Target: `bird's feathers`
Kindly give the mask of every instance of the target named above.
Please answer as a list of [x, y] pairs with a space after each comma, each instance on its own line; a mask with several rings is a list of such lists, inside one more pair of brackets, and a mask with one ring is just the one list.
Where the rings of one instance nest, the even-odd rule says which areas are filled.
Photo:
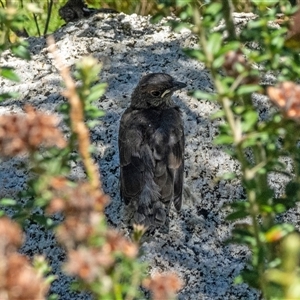
[[[146, 79], [142, 79], [132, 96], [132, 104], [124, 113], [121, 119], [119, 133], [120, 176], [121, 190], [121, 195], [132, 214], [133, 221], [151, 227], [159, 227], [167, 224], [170, 206], [173, 201], [177, 210], [181, 209], [183, 180], [184, 156], [184, 137], [183, 124], [179, 108], [174, 105], [170, 99], [171, 93], [166, 93], [166, 89], [175, 90], [185, 84], [175, 82], [172, 77], [166, 74], [150, 74]], [[159, 91], [160, 100], [153, 99], [152, 90]], [[157, 105], [159, 100], [161, 104]]]

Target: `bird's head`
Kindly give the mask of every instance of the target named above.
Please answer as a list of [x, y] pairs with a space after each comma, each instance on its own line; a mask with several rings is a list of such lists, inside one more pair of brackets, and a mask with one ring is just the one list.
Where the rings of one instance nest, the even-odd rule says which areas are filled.
[[178, 90], [186, 86], [186, 84], [181, 82], [175, 81], [170, 75], [163, 73], [152, 73], [142, 77], [142, 78], [135, 89], [132, 95], [131, 102], [131, 106], [135, 108], [148, 108], [153, 107], [160, 108], [173, 106], [173, 101], [172, 103], [171, 97], [174, 91]]

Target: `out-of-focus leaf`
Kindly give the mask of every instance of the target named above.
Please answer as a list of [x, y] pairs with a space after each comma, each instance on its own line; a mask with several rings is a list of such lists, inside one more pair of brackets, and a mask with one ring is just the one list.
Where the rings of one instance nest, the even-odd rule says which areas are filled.
[[23, 59], [29, 60], [31, 58], [30, 53], [27, 48], [23, 45], [16, 45], [18, 46], [13, 45], [11, 48], [12, 53], [16, 56]]
[[98, 84], [94, 86], [90, 89], [90, 93], [86, 99], [86, 101], [91, 102], [98, 100], [105, 92], [107, 85], [106, 83], [101, 83], [103, 84]]
[[233, 212], [229, 214], [226, 218], [226, 220], [230, 220], [231, 221], [239, 219], [242, 219], [249, 216], [249, 213], [246, 211], [245, 211], [240, 210]]
[[290, 224], [277, 224], [270, 228], [264, 235], [265, 238], [267, 242], [275, 242], [281, 239], [288, 234], [294, 231], [294, 226]]
[[215, 119], [224, 117], [225, 113], [224, 110], [220, 110], [214, 113], [210, 116], [211, 120], [214, 120]]
[[216, 100], [216, 96], [214, 94], [205, 92], [198, 90], [197, 90], [192, 93], [192, 94], [195, 98], [200, 99], [212, 100]]
[[18, 98], [19, 96], [19, 94], [15, 92], [8, 92], [10, 93], [6, 93], [0, 94], [0, 102], [8, 99], [14, 98]]
[[13, 199], [9, 198], [2, 198], [0, 201], [0, 205], [3, 206], [12, 206], [16, 205], [17, 202]]
[[164, 24], [167, 26], [173, 27], [171, 28], [176, 32], [178, 32], [185, 28], [189, 28], [189, 29], [191, 28], [191, 24], [186, 22], [169, 21], [168, 22]]
[[222, 4], [220, 3], [212, 3], [205, 9], [205, 13], [206, 15], [210, 14], [214, 15], [220, 12], [222, 8]]
[[207, 42], [207, 50], [209, 53], [216, 54], [220, 50], [222, 43], [222, 35], [219, 33], [216, 32], [211, 34]]
[[192, 49], [186, 48], [182, 50], [184, 51], [183, 52], [187, 55], [192, 58], [194, 58], [200, 61], [206, 61], [206, 58], [204, 54], [201, 50], [196, 49]]
[[13, 68], [9, 67], [1, 67], [0, 70], [0, 75], [3, 77], [12, 81], [19, 82], [20, 80], [19, 76], [15, 73]]
[[226, 180], [230, 180], [235, 178], [237, 177], [236, 173], [232, 172], [228, 172], [222, 175], [222, 179]]
[[242, 124], [242, 130], [246, 132], [252, 129], [255, 124], [256, 124], [258, 120], [258, 116], [257, 112], [249, 110], [243, 114], [243, 118], [244, 120]]
[[214, 140], [214, 144], [218, 145], [222, 144], [223, 145], [228, 144], [232, 144], [234, 141], [233, 137], [229, 135], [221, 135], [217, 136]]
[[256, 84], [248, 84], [246, 85], [241, 85], [238, 89], [237, 91], [237, 95], [242, 96], [240, 95], [250, 94], [256, 92], [260, 92], [262, 91], [262, 87]]

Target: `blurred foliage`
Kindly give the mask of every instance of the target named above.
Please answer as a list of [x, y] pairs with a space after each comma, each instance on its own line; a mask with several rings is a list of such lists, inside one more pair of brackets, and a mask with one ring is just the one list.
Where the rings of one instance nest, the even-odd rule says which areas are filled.
[[[31, 221], [46, 228], [55, 230], [56, 236], [66, 252], [66, 261], [63, 268], [64, 272], [74, 277], [73, 288], [87, 291], [95, 299], [139, 299], [143, 296], [141, 286], [151, 291], [154, 299], [175, 299], [176, 293], [183, 285], [176, 274], [160, 274], [153, 278], [147, 278], [147, 265], [138, 259], [140, 239], [145, 231], [144, 227], [136, 226], [133, 233], [133, 241], [108, 226], [103, 208], [109, 203], [109, 198], [102, 190], [99, 170], [92, 156], [93, 150], [91, 146], [89, 129], [97, 125], [104, 112], [98, 109], [94, 103], [104, 94], [107, 84], [98, 82], [101, 65], [93, 57], [86, 57], [77, 62], [74, 74], [71, 76], [69, 69], [63, 65], [55, 49], [55, 41], [48, 36], [48, 45], [65, 84], [65, 91], [62, 93], [66, 100], [59, 108], [65, 123], [64, 134], [59, 130], [56, 116], [42, 113], [27, 105], [24, 109], [25, 113], [0, 116], [0, 156], [6, 159], [24, 154], [27, 158], [22, 167], [31, 172], [26, 187], [16, 199], [5, 198], [0, 200], [0, 231], [1, 281], [0, 294], [15, 299], [44, 299], [50, 285], [57, 277], [49, 275], [50, 269], [42, 256], [33, 260], [34, 270], [30, 265], [26, 256], [17, 254], [13, 258], [17, 258], [17, 265], [11, 263], [12, 246], [21, 245], [23, 233], [6, 215], [7, 207], [11, 217], [25, 228]], [[23, 27], [26, 18], [23, 5], [20, 12], [13, 5], [6, 8], [0, 8], [0, 23], [1, 27], [0, 54], [6, 50], [11, 50], [12, 54], [24, 59], [31, 59], [26, 45], [18, 36], [25, 34], [29, 27]], [[86, 180], [74, 181], [69, 180], [72, 161], [81, 164], [86, 174]], [[20, 81], [12, 68], [1, 66], [0, 73], [7, 80]], [[48, 23], [49, 19], [37, 18], [42, 10], [36, 5], [27, 5], [28, 10], [33, 14], [36, 25], [40, 21]], [[57, 212], [64, 216], [63, 221], [57, 219]], [[6, 99], [14, 95], [6, 94], [1, 96]], [[48, 299], [57, 299], [56, 295], [50, 295]], [[47, 8], [52, 8], [49, 0]]]
[[[19, 28], [18, 33], [26, 33], [30, 36], [40, 36], [54, 32], [65, 23], [59, 16], [58, 12], [59, 8], [66, 4], [67, 0], [47, 0], [43, 1], [33, 0], [0, 0], [0, 5], [4, 8], [11, 6], [17, 8], [19, 16], [23, 18], [23, 31]], [[112, 8], [120, 12], [127, 14], [135, 13], [141, 15], [154, 15], [168, 6], [168, 11], [178, 16], [182, 13], [186, 15], [185, 7], [187, 2], [188, 3], [202, 7], [209, 5], [215, 1], [205, 0], [182, 1], [180, 0], [137, 0], [131, 1], [127, 0], [123, 1], [119, 0], [84, 0], [88, 7], [97, 8]], [[240, 12], [251, 12], [253, 9], [253, 1], [249, 0], [240, 1], [238, 0], [233, 0], [233, 6], [235, 11]], [[290, 0], [291, 3], [296, 4], [297, 0]], [[35, 5], [35, 9], [31, 8]], [[188, 21], [192, 22], [192, 18]]]
[[[191, 0], [178, 0], [177, 5], [180, 9], [179, 16], [181, 20], [169, 22], [175, 31], [187, 26], [198, 36], [199, 46], [183, 49], [189, 57], [203, 62], [211, 74], [216, 93], [209, 93], [199, 90], [192, 93], [196, 98], [219, 102], [222, 109], [211, 118], [222, 120], [219, 129], [219, 134], [215, 139], [215, 144], [223, 146], [225, 151], [239, 162], [241, 175], [235, 173], [225, 174], [224, 179], [239, 178], [245, 190], [246, 201], [238, 199], [229, 205], [232, 211], [226, 219], [236, 222], [229, 242], [245, 245], [252, 251], [246, 267], [236, 279], [236, 283], [245, 282], [261, 291], [264, 299], [300, 299], [300, 250], [299, 246], [300, 240], [298, 231], [293, 224], [279, 222], [281, 214], [292, 208], [296, 208], [300, 200], [300, 156], [299, 152], [300, 112], [300, 86], [295, 84], [300, 78], [299, 33], [300, 18], [296, 1], [278, 0], [266, 1], [252, 0], [248, 2], [229, 1], [225, 0], [207, 1], [205, 5]], [[279, 109], [271, 109], [265, 117], [260, 116], [260, 108], [252, 100], [253, 93], [259, 93], [269, 97]], [[246, 24], [237, 28], [233, 17], [234, 5], [253, 13]], [[275, 174], [285, 174], [287, 181], [280, 196], [270, 184], [269, 177]], [[277, 87], [263, 87], [260, 83], [265, 81], [265, 76], [270, 73], [275, 75]], [[162, 13], [152, 19], [157, 20], [170, 12], [170, 7], [165, 5]], [[293, 171], [288, 170], [284, 161], [287, 157]], [[294, 43], [286, 43], [292, 39]]]
[[63, 25], [64, 21], [60, 19], [58, 13], [58, 9], [62, 6], [65, 1], [61, 0], [47, 0], [43, 1], [31, 0], [11, 0], [0, 0], [1, 6], [4, 8], [13, 7], [17, 9], [19, 16], [22, 16], [24, 18], [23, 23], [23, 32], [20, 36], [26, 36], [27, 34], [30, 36], [40, 36], [54, 31], [58, 28]]
[[[54, 32], [65, 23], [59, 16], [58, 11], [68, 0], [47, 0], [43, 1], [33, 0], [0, 0], [0, 5], [2, 8], [13, 7], [17, 8], [19, 17], [23, 17], [23, 31], [27, 33], [30, 36], [40, 36]], [[87, 0], [86, 3], [89, 7], [98, 8], [112, 8], [118, 11], [128, 14], [136, 13], [141, 15], [145, 15], [157, 13], [159, 9], [159, 1], [151, 0], [137, 0], [133, 1], [125, 0], [127, 1], [115, 0]], [[35, 4], [35, 10], [32, 10], [32, 5]]]
[[[27, 48], [28, 45], [27, 42], [20, 39], [14, 34], [14, 38], [11, 38], [11, 32], [17, 32], [22, 29], [25, 18], [22, 14], [20, 14], [16, 8], [12, 7], [5, 9], [0, 6], [0, 55], [6, 50], [11, 50], [12, 54], [17, 57], [25, 59], [30, 59], [30, 54]], [[19, 82], [19, 77], [10, 66], [0, 66], [0, 76], [9, 80], [15, 81]], [[14, 97], [18, 94], [11, 92], [9, 93], [0, 93], [0, 101]]]

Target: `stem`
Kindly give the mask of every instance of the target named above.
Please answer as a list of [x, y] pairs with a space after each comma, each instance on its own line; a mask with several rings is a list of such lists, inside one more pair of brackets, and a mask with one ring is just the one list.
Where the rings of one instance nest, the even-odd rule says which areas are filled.
[[38, 23], [37, 19], [36, 14], [33, 13], [33, 15], [34, 21], [38, 32], [39, 38], [41, 35], [41, 34]]
[[50, 20], [52, 9], [53, 4], [53, 0], [50, 0], [50, 5], [48, 1], [48, 4], [47, 17], [44, 31], [44, 35], [48, 34], [47, 33]]
[[131, 279], [131, 285], [129, 285], [135, 289], [131, 289], [126, 295], [125, 300], [132, 300], [136, 297], [135, 296], [136, 287], [138, 287], [140, 280], [140, 275], [138, 271], [139, 270], [135, 270], [135, 267], [132, 272]]
[[[206, 58], [205, 62], [207, 67], [211, 73], [219, 99], [225, 114], [225, 118], [229, 125], [233, 137], [237, 158], [241, 165], [243, 181], [249, 182], [248, 175], [253, 172], [252, 164], [248, 162], [245, 156], [242, 143], [243, 137], [241, 126], [241, 121], [239, 116], [235, 116], [231, 108], [232, 101], [226, 96], [222, 81], [217, 70], [213, 67], [214, 55], [208, 51], [207, 40], [205, 33], [205, 29], [201, 26], [201, 18], [198, 18], [199, 13], [195, 13], [195, 19], [196, 28], [199, 35], [199, 42]], [[261, 253], [265, 254], [265, 250], [266, 246], [264, 242], [261, 238], [261, 229], [257, 219], [257, 217], [260, 213], [259, 203], [256, 190], [252, 188], [246, 188], [247, 197], [250, 205], [249, 211], [252, 221], [253, 235], [255, 240], [255, 244], [252, 248], [253, 254], [253, 265], [256, 269], [259, 277], [261, 290], [265, 299], [268, 299], [267, 284], [265, 277], [265, 264], [264, 257]], [[225, 21], [230, 39], [236, 39], [234, 24], [231, 15], [231, 1], [222, 0]], [[256, 164], [265, 163], [264, 157], [260, 156], [257, 152]], [[265, 187], [266, 182], [266, 178], [263, 178], [262, 182], [258, 182], [257, 186], [261, 188]], [[266, 223], [270, 223], [270, 217], [266, 218]], [[250, 100], [246, 97], [245, 101]], [[251, 180], [257, 180], [256, 177]], [[262, 176], [258, 176], [259, 180]]]
[[64, 66], [59, 57], [56, 50], [54, 40], [51, 35], [47, 40], [49, 46], [49, 50], [53, 55], [57, 63], [58, 68], [66, 86], [66, 91], [63, 93], [67, 98], [70, 104], [70, 115], [71, 129], [73, 133], [77, 135], [78, 141], [78, 149], [81, 157], [88, 177], [92, 188], [96, 189], [101, 189], [101, 185], [99, 172], [93, 160], [89, 151], [90, 147], [90, 135], [89, 130], [85, 124], [84, 119], [84, 114], [83, 105], [76, 90], [76, 86], [71, 76], [68, 68]]
[[222, 0], [223, 8], [225, 23], [227, 28], [228, 34], [228, 40], [237, 40], [237, 39], [234, 22], [233, 21], [232, 15], [234, 8], [231, 0]]

